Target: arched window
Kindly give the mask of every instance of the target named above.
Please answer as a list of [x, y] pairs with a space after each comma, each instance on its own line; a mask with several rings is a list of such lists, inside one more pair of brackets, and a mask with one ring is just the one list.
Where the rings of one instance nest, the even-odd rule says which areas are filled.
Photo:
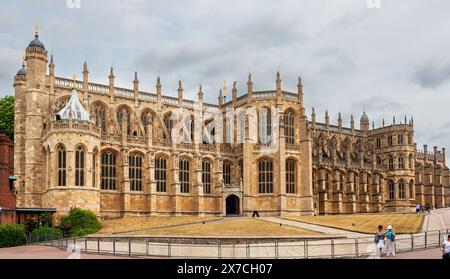
[[406, 197], [405, 184], [403, 180], [400, 180], [399, 185], [399, 199], [406, 199]]
[[291, 112], [289, 112], [285, 114], [284, 120], [285, 130], [285, 134], [286, 144], [294, 144], [295, 142], [295, 118], [293, 113]]
[[190, 189], [190, 163], [188, 159], [180, 159], [179, 162], [179, 180], [181, 184], [181, 193], [189, 193]]
[[398, 168], [400, 169], [404, 169], [405, 165], [404, 167], [404, 157], [400, 156], [399, 158], [398, 156]]
[[291, 159], [287, 159], [289, 160], [286, 160], [286, 193], [293, 194], [295, 194], [296, 190], [295, 188], [296, 182], [296, 161]]
[[156, 157], [155, 160], [155, 176], [157, 192], [167, 192], [167, 160], [163, 157]]
[[272, 118], [270, 109], [264, 107], [259, 110], [259, 143], [262, 144], [267, 144], [271, 143], [272, 129]]
[[169, 140], [172, 139], [172, 135], [173, 121], [171, 117], [171, 113], [165, 115], [163, 120], [164, 124], [165, 131], [163, 133], [163, 139]]
[[395, 198], [395, 195], [394, 182], [391, 180], [390, 179], [388, 186], [389, 199], [392, 200], [396, 199]]
[[96, 103], [98, 104], [94, 104], [93, 109], [93, 110], [95, 117], [95, 121], [96, 125], [100, 127], [102, 134], [105, 134], [106, 132], [106, 110], [104, 106], [100, 104]]
[[203, 160], [202, 163], [202, 179], [204, 194], [211, 194], [211, 162], [208, 160]]
[[142, 191], [142, 174], [143, 158], [141, 155], [135, 154], [129, 156], [129, 169], [130, 189], [132, 191]]
[[79, 146], [76, 150], [75, 153], [75, 186], [85, 186], [85, 178], [84, 180], [85, 174], [85, 152], [83, 147]]
[[270, 160], [263, 160], [259, 162], [259, 193], [273, 193], [273, 162]]
[[101, 189], [106, 190], [116, 190], [117, 179], [116, 166], [116, 155], [110, 151], [102, 153], [102, 158], [101, 165], [102, 163], [101, 176]]
[[391, 155], [388, 159], [388, 170], [393, 171], [394, 169], [394, 160], [392, 156]]
[[58, 186], [66, 186], [66, 170], [67, 166], [66, 157], [66, 150], [64, 146], [60, 145], [57, 152], [58, 154]]
[[223, 176], [224, 184], [226, 185], [230, 185], [231, 183], [231, 164], [229, 162], [225, 162], [223, 165]]
[[130, 135], [131, 133], [131, 114], [129, 110], [124, 108], [117, 110], [117, 119], [119, 123], [120, 126], [122, 122], [124, 118], [125, 119], [127, 127], [127, 134]]

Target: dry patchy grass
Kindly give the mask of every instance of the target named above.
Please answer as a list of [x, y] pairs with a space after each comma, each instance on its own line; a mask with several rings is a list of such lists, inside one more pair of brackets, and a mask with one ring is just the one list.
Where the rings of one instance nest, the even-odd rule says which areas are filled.
[[424, 218], [424, 215], [420, 214], [356, 214], [354, 215], [341, 215], [319, 216], [314, 216], [286, 217], [286, 219], [325, 226], [352, 231], [363, 233], [375, 233], [379, 225], [383, 225], [385, 230], [388, 225], [392, 225], [397, 233], [416, 233], [421, 231]]
[[306, 235], [310, 236], [315, 235], [320, 235], [320, 233], [297, 228], [285, 225], [281, 226], [278, 224], [262, 220], [244, 219], [240, 219], [238, 220], [233, 220], [200, 224], [182, 226], [163, 229], [151, 230], [146, 230], [134, 233], [134, 234], [139, 235], [151, 234], [152, 235], [178, 235], [201, 236], [293, 236], [297, 237]]
[[215, 217], [204, 217], [186, 216], [181, 217], [127, 217], [116, 219], [104, 220], [102, 223], [102, 229], [98, 232], [101, 234], [109, 234], [142, 230], [165, 227], [169, 226], [173, 226], [185, 224], [189, 224], [206, 221], [217, 220], [221, 218]]

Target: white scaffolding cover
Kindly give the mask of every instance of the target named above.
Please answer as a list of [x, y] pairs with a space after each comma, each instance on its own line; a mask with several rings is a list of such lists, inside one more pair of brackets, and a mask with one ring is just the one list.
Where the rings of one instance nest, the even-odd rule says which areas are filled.
[[67, 104], [58, 114], [61, 120], [70, 120], [68, 119], [83, 121], [90, 121], [90, 115], [82, 105], [79, 100], [78, 97], [77, 90], [73, 89], [70, 100]]

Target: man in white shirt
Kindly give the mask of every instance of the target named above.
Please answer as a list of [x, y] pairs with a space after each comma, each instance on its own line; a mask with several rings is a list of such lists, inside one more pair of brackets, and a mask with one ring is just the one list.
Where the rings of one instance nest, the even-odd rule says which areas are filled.
[[443, 259], [450, 259], [450, 233], [447, 237], [447, 240], [444, 240], [444, 241], [441, 246], [441, 250], [443, 253]]

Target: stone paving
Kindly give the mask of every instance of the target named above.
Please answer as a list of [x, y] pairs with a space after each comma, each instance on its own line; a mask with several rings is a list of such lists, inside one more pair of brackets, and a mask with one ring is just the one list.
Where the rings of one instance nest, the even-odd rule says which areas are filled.
[[446, 208], [442, 209], [432, 210], [428, 216], [428, 221], [426, 225], [426, 230], [429, 231], [448, 229], [450, 229], [450, 208]]
[[57, 248], [44, 246], [21, 246], [23, 247], [6, 248], [0, 249], [0, 259], [79, 259], [133, 259], [130, 257], [121, 257], [109, 255], [81, 254], [80, 253], [78, 258], [75, 254]]

